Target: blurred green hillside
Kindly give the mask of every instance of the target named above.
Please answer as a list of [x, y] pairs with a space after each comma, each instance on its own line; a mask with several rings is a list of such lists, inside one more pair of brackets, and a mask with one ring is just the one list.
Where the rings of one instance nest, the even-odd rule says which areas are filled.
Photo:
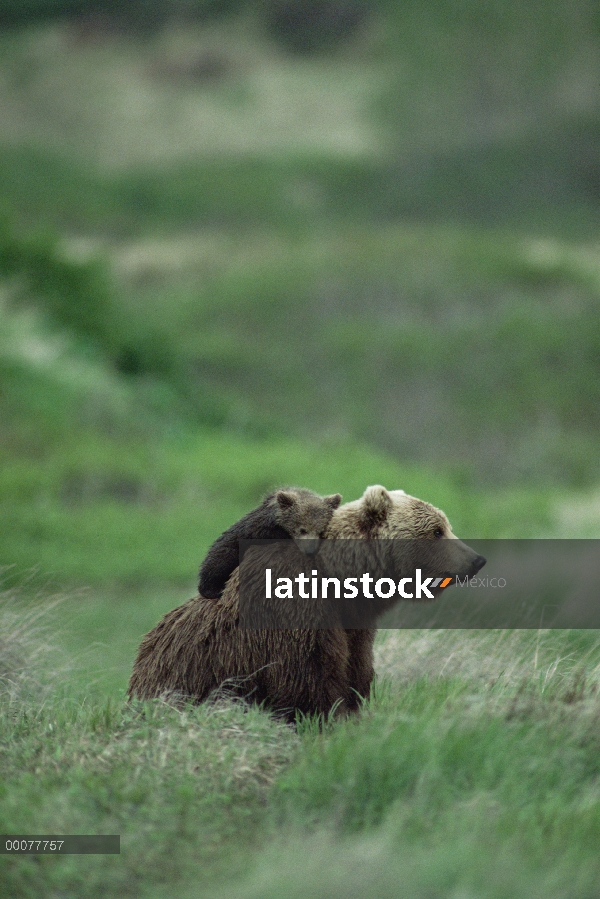
[[0, 98], [1, 475], [4, 522], [1, 561], [21, 569], [37, 565], [70, 582], [136, 582], [153, 577], [190, 583], [209, 540], [276, 483], [293, 482], [355, 498], [371, 482], [403, 487], [444, 507], [460, 533], [485, 536], [598, 532], [594, 499], [578, 519], [564, 512], [569, 490], [590, 491], [598, 481], [600, 307], [598, 22], [590, 4], [449, 3], [192, 3], [132, 4], [126, 17], [112, 4], [41, 2], [1, 5]]

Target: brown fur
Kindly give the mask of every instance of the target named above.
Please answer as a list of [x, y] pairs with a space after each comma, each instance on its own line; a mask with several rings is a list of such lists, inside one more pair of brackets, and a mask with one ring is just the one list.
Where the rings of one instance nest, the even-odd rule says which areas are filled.
[[[374, 628], [355, 630], [333, 629], [245, 630], [239, 627], [239, 570], [235, 570], [219, 600], [210, 600], [200, 595], [168, 613], [141, 643], [129, 685], [129, 696], [145, 699], [166, 695], [186, 697], [202, 702], [218, 689], [259, 702], [292, 721], [296, 712], [329, 714], [333, 709], [340, 713], [357, 711], [362, 698], [368, 699], [373, 678], [373, 652]], [[454, 538], [446, 516], [432, 506], [398, 491], [389, 492], [377, 486], [368, 488], [361, 499], [341, 507], [333, 514], [326, 536], [330, 538], [366, 538], [362, 559], [372, 562], [371, 570], [376, 571], [381, 561], [377, 553], [402, 551], [400, 540], [373, 540], [368, 538], [440, 537], [453, 538], [439, 542], [440, 551], [451, 560], [455, 570], [467, 571], [475, 563], [476, 553]]]
[[259, 507], [249, 513], [225, 531], [210, 548], [199, 572], [199, 593], [208, 598], [217, 598], [221, 596], [228, 579], [239, 564], [239, 541], [246, 539], [271, 539], [278, 540], [292, 538], [307, 555], [317, 552], [319, 539], [323, 536], [334, 512], [339, 506], [342, 498], [340, 494], [322, 497], [306, 489], [292, 487], [275, 491], [267, 496]]
[[129, 685], [129, 696], [144, 699], [165, 695], [203, 701], [219, 688], [230, 695], [245, 697], [259, 703], [263, 702], [276, 713], [293, 720], [295, 712], [328, 714], [334, 707], [340, 712], [357, 710], [361, 697], [368, 697], [373, 674], [372, 651], [374, 631], [314, 630], [245, 630], [238, 627], [239, 607], [238, 601], [239, 575], [236, 569], [221, 598], [216, 601], [197, 596], [167, 614], [141, 643]]

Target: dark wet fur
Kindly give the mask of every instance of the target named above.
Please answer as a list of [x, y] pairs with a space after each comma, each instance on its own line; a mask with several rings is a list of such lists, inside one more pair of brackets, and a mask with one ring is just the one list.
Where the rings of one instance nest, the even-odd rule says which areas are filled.
[[291, 539], [300, 535], [301, 526], [317, 536], [322, 536], [334, 511], [339, 505], [342, 497], [338, 494], [327, 497], [321, 497], [311, 491], [300, 488], [283, 488], [268, 495], [261, 504], [225, 531], [210, 548], [199, 572], [199, 592], [203, 597], [215, 599], [220, 597], [230, 576], [239, 564], [239, 539]]

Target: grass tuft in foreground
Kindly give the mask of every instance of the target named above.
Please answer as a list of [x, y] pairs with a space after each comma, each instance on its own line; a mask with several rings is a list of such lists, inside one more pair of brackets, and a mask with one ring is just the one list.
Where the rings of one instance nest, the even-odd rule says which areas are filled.
[[[121, 856], [0, 857], [0, 878], [6, 895], [31, 898], [45, 895], [80, 897], [164, 896], [166, 889], [184, 897], [316, 897], [429, 897], [591, 899], [600, 873], [597, 850], [600, 827], [600, 638], [593, 632], [414, 632], [380, 634], [377, 649], [378, 684], [360, 717], [319, 726], [316, 720], [304, 719], [294, 731], [260, 709], [225, 700], [177, 709], [158, 701], [127, 706], [120, 696], [93, 696], [73, 680], [42, 695], [24, 694], [18, 707], [4, 696], [0, 724], [0, 831], [7, 833], [120, 833]], [[30, 673], [43, 683], [45, 663], [33, 652]], [[58, 636], [48, 635], [43, 644], [58, 646]]]

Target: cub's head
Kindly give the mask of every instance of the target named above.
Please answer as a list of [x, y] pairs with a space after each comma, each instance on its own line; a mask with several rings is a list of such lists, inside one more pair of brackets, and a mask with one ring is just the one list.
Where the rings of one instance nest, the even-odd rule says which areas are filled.
[[278, 509], [278, 519], [282, 528], [288, 532], [302, 551], [309, 555], [316, 553], [320, 539], [324, 534], [331, 520], [334, 511], [339, 507], [342, 497], [338, 494], [322, 497], [308, 490], [297, 488], [290, 488], [277, 491], [274, 498]]

